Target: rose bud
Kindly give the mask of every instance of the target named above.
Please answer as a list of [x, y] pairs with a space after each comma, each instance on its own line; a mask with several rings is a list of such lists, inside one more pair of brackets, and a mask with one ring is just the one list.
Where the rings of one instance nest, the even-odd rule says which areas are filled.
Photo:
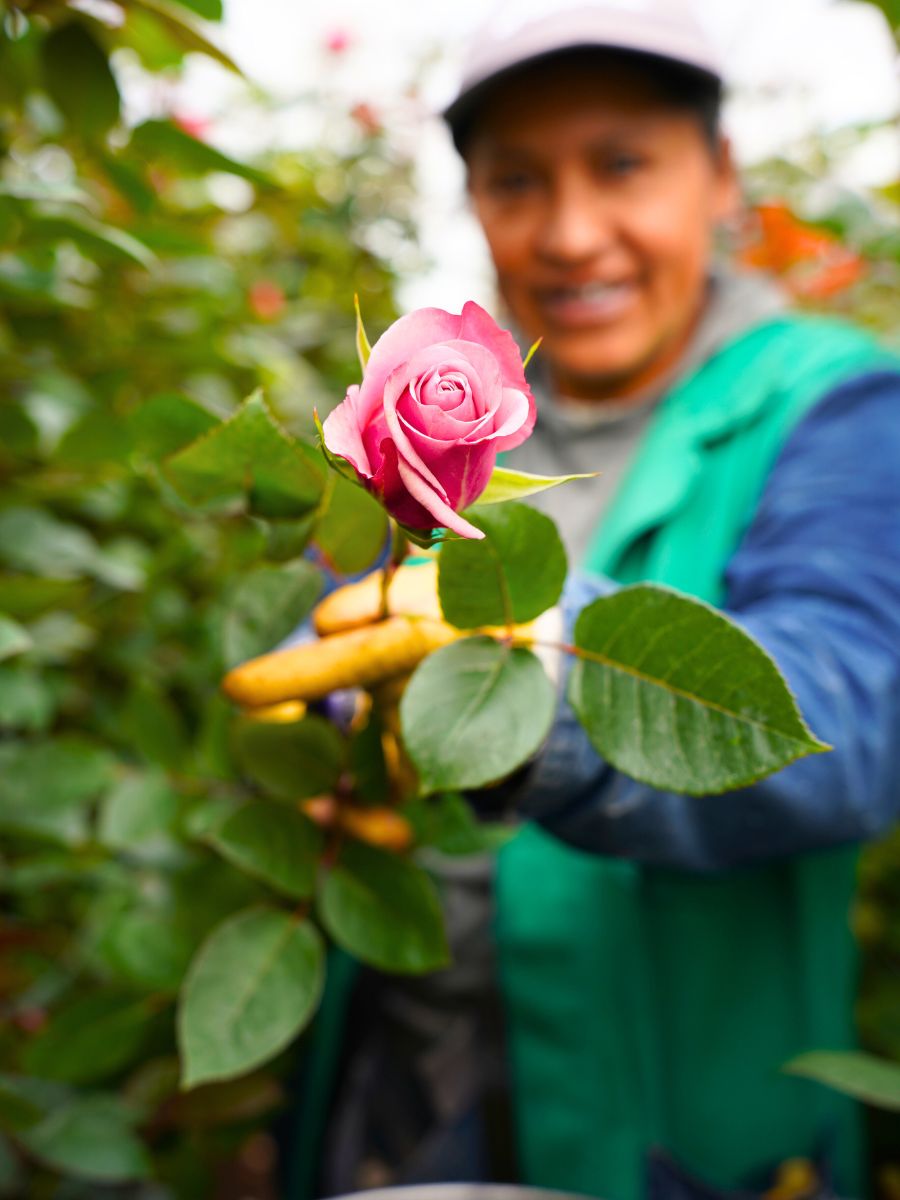
[[525, 379], [521, 355], [511, 333], [500, 328], [483, 308], [469, 301], [458, 316], [435, 308], [420, 309], [396, 321], [373, 346], [361, 385], [349, 387], [346, 398], [326, 419], [323, 429], [326, 448], [350, 463], [364, 485], [377, 496], [396, 521], [420, 531], [442, 526], [465, 537], [480, 538], [484, 535], [459, 513], [478, 499], [490, 480], [498, 454], [520, 445], [531, 434], [535, 421], [535, 403]]

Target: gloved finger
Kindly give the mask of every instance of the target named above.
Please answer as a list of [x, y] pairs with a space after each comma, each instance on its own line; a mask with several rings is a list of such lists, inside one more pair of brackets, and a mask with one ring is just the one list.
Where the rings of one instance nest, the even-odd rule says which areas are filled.
[[309, 701], [320, 700], [335, 690], [356, 687], [368, 689], [384, 680], [411, 672], [429, 653], [461, 635], [444, 622], [403, 617], [392, 617], [386, 620], [258, 657], [236, 667], [224, 677], [222, 688], [229, 698], [248, 708], [271, 705], [294, 699]]
[[339, 830], [371, 845], [387, 850], [400, 853], [409, 848], [414, 838], [412, 825], [403, 815], [388, 807], [365, 807], [342, 803], [332, 796], [319, 796], [303, 801], [300, 806], [301, 811], [322, 828]]
[[262, 723], [283, 724], [290, 724], [300, 721], [306, 714], [308, 708], [302, 700], [288, 700], [276, 704], [258, 707], [247, 710], [247, 718]]
[[[339, 588], [323, 599], [313, 612], [313, 625], [321, 638], [379, 621], [382, 617], [382, 570], [377, 570], [356, 583]], [[388, 611], [391, 616], [407, 615], [440, 621], [442, 617], [437, 589], [437, 565], [434, 559], [414, 565], [401, 565], [394, 573], [388, 589]]]

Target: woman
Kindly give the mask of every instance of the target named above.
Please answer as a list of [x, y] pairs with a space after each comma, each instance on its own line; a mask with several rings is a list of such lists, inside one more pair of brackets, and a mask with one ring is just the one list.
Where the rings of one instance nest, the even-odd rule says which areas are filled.
[[536, 818], [501, 853], [497, 869], [480, 861], [444, 869], [456, 965], [432, 979], [403, 984], [362, 977], [322, 1154], [318, 1188], [327, 1193], [378, 1182], [501, 1177], [620, 1199], [766, 1190], [780, 1161], [802, 1155], [840, 1190], [859, 1189], [856, 1115], [848, 1102], [778, 1070], [800, 1051], [852, 1045], [853, 949], [848, 924], [857, 843], [893, 821], [900, 792], [891, 739], [900, 729], [900, 437], [898, 368], [850, 328], [791, 317], [767, 285], [714, 271], [716, 227], [735, 209], [737, 187], [718, 119], [722, 75], [701, 33], [681, 7], [661, 0], [610, 1], [513, 28], [487, 30], [476, 41], [466, 82], [445, 116], [467, 167], [471, 202], [487, 237], [503, 299], [526, 344], [541, 336], [538, 428], [509, 464], [544, 473], [601, 470], [593, 484], [545, 494], [576, 563], [566, 600], [570, 613], [615, 584], [647, 579], [673, 585], [722, 606], [772, 652], [814, 730], [835, 747], [731, 798], [688, 798], [639, 786], [602, 763], [564, 705], [545, 749], [512, 796], [520, 813]]

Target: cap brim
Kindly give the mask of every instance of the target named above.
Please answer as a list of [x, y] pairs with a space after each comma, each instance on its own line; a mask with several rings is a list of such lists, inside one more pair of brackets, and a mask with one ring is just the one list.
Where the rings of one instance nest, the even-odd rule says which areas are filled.
[[674, 66], [708, 83], [711, 88], [722, 88], [723, 80], [720, 73], [703, 65], [650, 50], [640, 49], [611, 40], [598, 41], [581, 41], [528, 56], [502, 67], [463, 90], [440, 114], [447, 123], [458, 145], [458, 134], [470, 122], [489, 94], [496, 86], [538, 64], [565, 57], [573, 52], [596, 51], [613, 51], [627, 58], [650, 65], [654, 63]]

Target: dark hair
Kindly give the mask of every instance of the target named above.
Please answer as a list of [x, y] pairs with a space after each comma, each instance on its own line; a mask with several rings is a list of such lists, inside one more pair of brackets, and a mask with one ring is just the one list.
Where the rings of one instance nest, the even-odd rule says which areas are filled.
[[495, 92], [508, 82], [532, 74], [538, 75], [548, 66], [563, 63], [577, 69], [588, 68], [600, 73], [605, 69], [624, 69], [648, 81], [666, 105], [694, 116], [706, 141], [713, 152], [718, 149], [723, 89], [721, 79], [703, 70], [646, 52], [608, 47], [586, 46], [555, 51], [507, 69], [474, 88], [445, 114], [457, 150], [464, 159], [482, 110]]

